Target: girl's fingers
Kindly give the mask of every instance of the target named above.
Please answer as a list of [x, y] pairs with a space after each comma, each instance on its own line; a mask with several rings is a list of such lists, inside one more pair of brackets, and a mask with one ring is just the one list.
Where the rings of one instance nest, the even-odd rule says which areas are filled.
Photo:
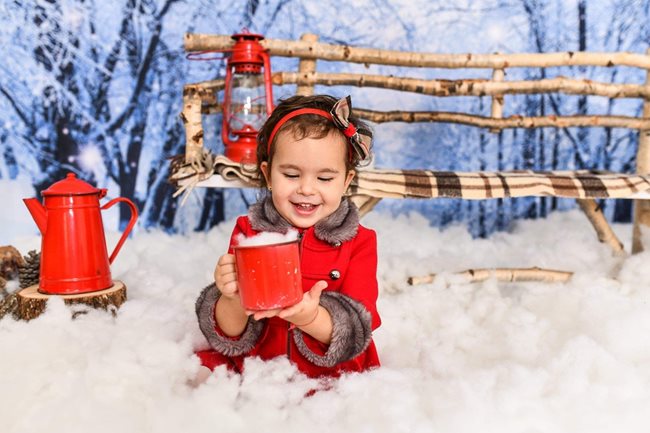
[[237, 293], [238, 293], [238, 286], [236, 282], [237, 281], [232, 281], [224, 283], [221, 290], [221, 293], [227, 296], [231, 296]]
[[299, 313], [303, 311], [308, 304], [314, 303], [318, 304], [319, 302], [322, 291], [328, 286], [327, 281], [321, 280], [314, 284], [314, 285], [308, 292], [304, 294], [303, 299], [298, 303], [292, 306], [285, 308], [277, 315], [283, 319]]
[[228, 267], [232, 266], [233, 267], [235, 266], [234, 261], [234, 255], [232, 260], [227, 258], [227, 256], [222, 256], [218, 261], [215, 267], [215, 273], [219, 272], [220, 269], [224, 267]]
[[226, 275], [218, 275], [215, 279], [219, 288], [226, 284], [231, 283], [235, 283], [237, 282], [237, 278], [236, 274], [230, 274]]
[[320, 298], [320, 293], [321, 295], [322, 291], [328, 287], [328, 283], [327, 282], [323, 280], [319, 280], [319, 281], [315, 283], [313, 287], [310, 289], [309, 293], [313, 296]]
[[291, 316], [299, 312], [303, 309], [303, 302], [299, 302], [299, 303], [281, 310], [278, 316], [283, 319], [287, 317]]
[[230, 274], [222, 275], [218, 275], [218, 276], [217, 280], [224, 283], [233, 282], [237, 281], [237, 274], [235, 273], [228, 273]]
[[231, 254], [225, 254], [219, 258], [218, 263], [220, 265], [230, 264], [234, 264], [235, 262], [235, 256]]
[[219, 265], [218, 270], [218, 272], [222, 274], [223, 275], [234, 273], [236, 273], [236, 269], [235, 265], [231, 264], [226, 264], [224, 265]]
[[254, 312], [253, 317], [255, 320], [259, 320], [276, 316], [282, 310], [280, 309], [274, 309], [270, 310], [258, 311]]
[[322, 280], [314, 284], [314, 286], [304, 295], [302, 300], [296, 304], [283, 309], [276, 309], [261, 311], [246, 310], [246, 315], [253, 315], [254, 320], [259, 320], [272, 317], [277, 316], [283, 319], [297, 314], [303, 311], [308, 303], [316, 301], [317, 303], [320, 298], [322, 292], [328, 285], [326, 281]]
[[224, 283], [224, 279], [228, 281], [236, 279], [236, 268], [235, 264], [234, 255], [229, 255], [227, 254], [220, 257], [218, 261], [214, 271], [214, 275], [215, 281], [220, 283]]
[[236, 283], [237, 281], [237, 274], [235, 273], [221, 274], [220, 273], [215, 275], [215, 280], [217, 283], [219, 287], [221, 287], [229, 283]]

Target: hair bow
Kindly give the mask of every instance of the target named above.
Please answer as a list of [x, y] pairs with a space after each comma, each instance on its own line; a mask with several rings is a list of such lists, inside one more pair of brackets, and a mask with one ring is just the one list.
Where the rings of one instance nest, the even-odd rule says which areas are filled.
[[332, 119], [335, 124], [343, 133], [348, 139], [354, 150], [362, 161], [369, 157], [372, 140], [372, 135], [371, 131], [364, 128], [359, 128], [349, 121], [349, 117], [352, 110], [351, 103], [351, 98], [348, 94], [348, 96], [337, 101], [330, 112]]

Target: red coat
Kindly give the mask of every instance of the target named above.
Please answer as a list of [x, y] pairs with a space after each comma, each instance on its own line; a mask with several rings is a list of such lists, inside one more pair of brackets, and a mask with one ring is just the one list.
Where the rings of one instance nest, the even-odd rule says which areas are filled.
[[[317, 238], [314, 234], [314, 226], [303, 230], [301, 240], [301, 268], [303, 291], [308, 291], [318, 280], [324, 280], [329, 284], [325, 291], [337, 292], [361, 303], [370, 314], [372, 331], [380, 326], [381, 321], [376, 309], [378, 287], [376, 278], [377, 260], [375, 232], [358, 224], [357, 234], [350, 240], [332, 245]], [[330, 367], [320, 367], [311, 362], [298, 350], [292, 334], [299, 331], [290, 327], [290, 323], [277, 317], [265, 320], [264, 328], [259, 339], [250, 352], [239, 356], [227, 357], [214, 350], [196, 352], [203, 364], [212, 370], [216, 365], [227, 364], [232, 370], [241, 371], [244, 356], [258, 356], [263, 359], [269, 359], [279, 356], [287, 356], [297, 367], [300, 371], [311, 377], [324, 376], [337, 376], [343, 372], [358, 372], [379, 366], [379, 360], [374, 343], [371, 339], [365, 351], [353, 358]], [[243, 216], [238, 219], [231, 238], [229, 254], [236, 243], [235, 237], [242, 232], [247, 237], [260, 233], [252, 228], [248, 216]], [[306, 333], [302, 333], [303, 339], [309, 349], [316, 355], [325, 355], [328, 346], [316, 340]], [[215, 324], [218, 335], [224, 336]]]

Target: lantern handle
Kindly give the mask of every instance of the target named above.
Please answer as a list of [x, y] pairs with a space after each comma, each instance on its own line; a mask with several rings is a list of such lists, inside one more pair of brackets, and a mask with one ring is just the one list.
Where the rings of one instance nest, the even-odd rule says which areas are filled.
[[[221, 50], [211, 50], [199, 51], [191, 52], [186, 55], [186, 59], [192, 61], [204, 61], [223, 60], [229, 57], [225, 54], [233, 51], [230, 49], [223, 49]], [[207, 54], [211, 54], [212, 53], [224, 53], [224, 56], [206, 57], [202, 57]]]

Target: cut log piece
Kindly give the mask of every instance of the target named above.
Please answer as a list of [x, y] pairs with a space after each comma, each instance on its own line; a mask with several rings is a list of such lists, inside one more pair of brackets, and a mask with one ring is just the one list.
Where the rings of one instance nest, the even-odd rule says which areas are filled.
[[104, 290], [87, 293], [68, 295], [49, 295], [38, 292], [38, 285], [34, 285], [21, 290], [17, 294], [17, 298], [18, 304], [16, 310], [16, 315], [18, 319], [29, 320], [34, 319], [44, 312], [48, 300], [53, 296], [60, 296], [67, 305], [84, 304], [94, 308], [108, 310], [112, 308], [119, 308], [126, 300], [126, 287], [122, 281], [114, 281], [113, 286]]

